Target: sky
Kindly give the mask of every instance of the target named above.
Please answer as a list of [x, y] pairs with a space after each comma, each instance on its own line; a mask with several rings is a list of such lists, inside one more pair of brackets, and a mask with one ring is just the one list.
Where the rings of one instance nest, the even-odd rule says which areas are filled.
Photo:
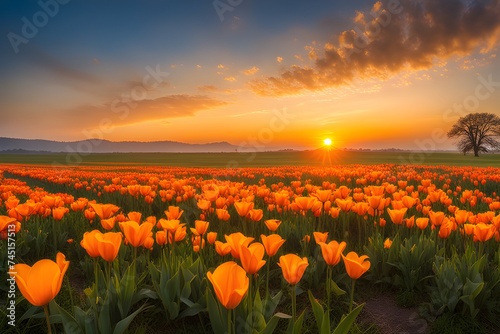
[[69, 141], [96, 138], [117, 141], [150, 141], [167, 140], [191, 143], [228, 142], [243, 148], [268, 149], [314, 149], [322, 146], [325, 138], [330, 138], [336, 148], [452, 149], [455, 143], [446, 138], [446, 133], [459, 118], [471, 112], [486, 112], [500, 115], [500, 61], [498, 56], [500, 36], [500, 0], [417, 0], [357, 1], [235, 0], [196, 1], [192, 0], [148, 1], [47, 0], [33, 1], [1, 0], [0, 6], [0, 137]]

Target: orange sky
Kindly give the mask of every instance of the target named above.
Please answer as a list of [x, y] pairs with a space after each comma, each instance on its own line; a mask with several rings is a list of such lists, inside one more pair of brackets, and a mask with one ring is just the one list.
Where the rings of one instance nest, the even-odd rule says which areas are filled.
[[[137, 15], [139, 3], [132, 2], [122, 7], [119, 16], [112, 5], [90, 5], [80, 1], [59, 9], [60, 13], [29, 42], [13, 46], [11, 40], [3, 40], [0, 51], [8, 57], [0, 69], [2, 75], [0, 107], [2, 114], [0, 136], [59, 140], [63, 141], [99, 138], [117, 141], [132, 140], [145, 141], [170, 140], [191, 143], [227, 141], [242, 148], [273, 149], [293, 148], [307, 149], [320, 147], [326, 137], [331, 138], [335, 147], [366, 148], [451, 149], [454, 144], [443, 136], [457, 119], [469, 112], [489, 112], [499, 114], [500, 66], [497, 55], [500, 32], [500, 1], [399, 1], [377, 2], [364, 0], [354, 3], [327, 3], [313, 8], [297, 1], [243, 4], [221, 15], [210, 4], [192, 8], [179, 1], [162, 4], [149, 4]], [[22, 16], [28, 17], [41, 8], [20, 6], [13, 1], [6, 1], [0, 11], [7, 15], [3, 32], [22, 34]], [[96, 10], [101, 12], [91, 24], [88, 15]], [[285, 13], [279, 11], [283, 6], [290, 10]]]

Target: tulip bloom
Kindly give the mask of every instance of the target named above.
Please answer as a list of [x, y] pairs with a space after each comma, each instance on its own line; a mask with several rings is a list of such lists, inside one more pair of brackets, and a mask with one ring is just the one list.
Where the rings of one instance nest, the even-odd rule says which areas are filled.
[[454, 228], [454, 223], [453, 221], [446, 218], [440, 225], [439, 231], [438, 234], [439, 237], [444, 239], [448, 238]]
[[98, 247], [98, 242], [96, 238], [96, 234], [103, 234], [98, 230], [97, 229], [90, 232], [85, 232], [82, 240], [79, 244], [85, 249], [87, 253], [90, 257], [95, 258], [99, 256], [100, 255]]
[[207, 275], [208, 280], [212, 283], [215, 293], [219, 301], [226, 309], [230, 310], [236, 308], [247, 293], [249, 285], [249, 280], [244, 269], [239, 266], [233, 261], [229, 261], [219, 265], [213, 272], [208, 272]]
[[231, 254], [234, 258], [239, 259], [240, 259], [240, 245], [247, 246], [255, 239], [253, 238], [244, 236], [241, 232], [237, 232], [229, 235], [225, 235], [225, 238], [228, 244], [230, 245], [231, 249]]
[[305, 211], [311, 209], [316, 199], [316, 197], [296, 197], [295, 200], [295, 202], [300, 210]]
[[199, 236], [200, 235], [204, 235], [206, 232], [209, 226], [209, 222], [207, 221], [199, 220], [195, 220], [195, 229]]
[[262, 267], [266, 262], [263, 258], [264, 254], [264, 246], [260, 243], [256, 242], [249, 245], [250, 246], [241, 245], [239, 250], [240, 256], [240, 260], [243, 268], [248, 274], [253, 275], [257, 273]]
[[177, 228], [173, 233], [171, 232], [168, 233], [168, 242], [171, 244], [173, 244], [173, 242], [179, 242], [185, 239], [186, 235], [187, 235], [186, 231], [186, 227], [182, 224], [177, 227]]
[[281, 223], [281, 221], [276, 219], [269, 219], [264, 221], [265, 224], [269, 230], [269, 231], [274, 232], [276, 231]]
[[400, 225], [403, 223], [403, 219], [405, 214], [407, 210], [407, 208], [398, 209], [394, 209], [392, 210], [388, 208], [387, 211], [393, 223], [393, 224]]
[[383, 247], [384, 246], [385, 249], [389, 249], [392, 245], [392, 241], [388, 238], [384, 241]]
[[475, 242], [479, 241], [480, 242], [484, 242], [490, 239], [494, 236], [496, 229], [496, 228], [493, 224], [477, 223], [479, 224], [475, 225], [473, 234]]
[[333, 266], [337, 265], [340, 261], [342, 252], [343, 252], [346, 246], [346, 242], [342, 241], [343, 242], [339, 243], [336, 241], [332, 241], [328, 243], [328, 244], [324, 242], [319, 242], [318, 244], [320, 245], [323, 257], [325, 261], [328, 265]]
[[368, 256], [366, 255], [358, 256], [358, 254], [352, 251], [347, 254], [347, 256], [342, 255], [346, 270], [347, 274], [353, 279], [356, 280], [360, 278], [370, 267], [371, 263], [367, 260]]
[[138, 247], [143, 245], [146, 239], [152, 235], [151, 231], [153, 227], [153, 224], [146, 222], [140, 225], [134, 221], [128, 221], [126, 222], [121, 222], [120, 227], [127, 241], [134, 247]]
[[313, 232], [313, 236], [317, 245], [318, 244], [321, 242], [326, 242], [326, 241], [328, 237], [328, 232]]
[[228, 221], [230, 219], [230, 215], [226, 209], [216, 209], [216, 214], [219, 220], [226, 221]]
[[260, 221], [263, 217], [263, 210], [261, 209], [253, 209], [249, 211], [249, 215], [251, 220], [255, 222], [256, 222]]
[[117, 206], [113, 204], [105, 204], [89, 203], [96, 213], [101, 219], [105, 219], [109, 218], [115, 214], [120, 208]]
[[215, 242], [217, 238], [217, 232], [211, 232], [207, 233], [207, 240], [209, 244], [213, 245]]
[[301, 279], [308, 265], [309, 265], [307, 257], [301, 258], [294, 254], [287, 254], [280, 257], [278, 264], [281, 267], [284, 279], [291, 285], [296, 285]]
[[100, 221], [101, 225], [104, 229], [108, 231], [114, 228], [116, 221], [116, 217], [110, 217], [112, 218], [105, 219], [101, 219]]
[[166, 209], [164, 212], [168, 220], [179, 220], [181, 216], [184, 211], [182, 210], [180, 210], [180, 208], [176, 206], [169, 206], [167, 211]]
[[236, 202], [235, 201], [234, 206], [239, 216], [244, 217], [245, 217], [248, 215], [249, 211], [253, 209], [254, 205], [254, 202]]
[[165, 231], [157, 231], [155, 236], [156, 242], [158, 245], [162, 246], [166, 244], [167, 240], [167, 236]]
[[429, 222], [429, 218], [417, 218], [415, 221], [415, 223], [419, 229], [423, 230], [427, 228]]
[[266, 236], [262, 234], [261, 237], [262, 243], [266, 251], [266, 254], [270, 257], [274, 256], [282, 245], [283, 245], [285, 241], [281, 236], [277, 234], [273, 234], [269, 236]]
[[59, 252], [56, 257], [56, 262], [48, 259], [43, 259], [38, 261], [31, 267], [25, 264], [15, 264], [13, 272], [9, 274], [15, 278], [16, 283], [23, 296], [34, 306], [45, 306], [54, 299], [59, 292], [61, 288], [64, 276], [69, 266], [70, 262], [65, 260], [65, 255]]
[[142, 223], [141, 222], [142, 213], [134, 211], [127, 213], [127, 217], [129, 221], [134, 221], [138, 223]]
[[122, 234], [119, 232], [110, 232], [102, 234], [95, 234], [95, 238], [97, 241], [99, 253], [100, 255], [105, 261], [110, 262], [114, 261], [119, 251], [121, 245], [122, 239]]
[[224, 243], [220, 241], [215, 241], [215, 249], [217, 253], [221, 256], [224, 256], [230, 253], [231, 253], [231, 247], [229, 243]]
[[431, 223], [435, 226], [440, 226], [444, 221], [446, 217], [445, 218], [444, 212], [438, 211], [439, 212], [429, 211], [429, 216]]
[[69, 209], [65, 207], [58, 207], [52, 209], [52, 215], [54, 219], [55, 220], [59, 221], [60, 220], [64, 217], [65, 214], [69, 212]]

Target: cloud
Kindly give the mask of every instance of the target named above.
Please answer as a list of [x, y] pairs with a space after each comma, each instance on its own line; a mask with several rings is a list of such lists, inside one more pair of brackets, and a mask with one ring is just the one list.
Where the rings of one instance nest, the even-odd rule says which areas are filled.
[[59, 117], [53, 117], [68, 126], [78, 129], [92, 127], [96, 127], [103, 122], [112, 124], [112, 126], [120, 126], [133, 124], [150, 121], [159, 121], [172, 118], [189, 117], [195, 116], [198, 112], [215, 108], [222, 106], [227, 105], [227, 102], [202, 95], [194, 95], [181, 94], [177, 95], [170, 95], [152, 99], [147, 99], [136, 101], [130, 100], [118, 99], [106, 104], [94, 106], [81, 106], [75, 109], [68, 111], [60, 112]]
[[203, 92], [214, 92], [218, 91], [218, 88], [216, 86], [212, 85], [204, 85], [202, 86], [198, 86], [197, 89]]
[[488, 53], [498, 44], [500, 33], [500, 0], [474, 1], [467, 5], [460, 0], [435, 1], [431, 0], [414, 1], [410, 0], [376, 2], [369, 13], [357, 12], [352, 22], [353, 28], [342, 32], [319, 49], [306, 47], [312, 60], [311, 65], [292, 65], [277, 76], [272, 76], [250, 82], [250, 87], [256, 94], [276, 96], [298, 94], [306, 90], [315, 91], [350, 83], [355, 78], [374, 78], [385, 80], [402, 71], [413, 71], [431, 68], [435, 63], [457, 56], [466, 56], [473, 52]]
[[225, 81], [234, 82], [237, 80], [234, 76], [229, 76], [224, 78]]
[[277, 62], [280, 63], [283, 61], [283, 57], [277, 56], [276, 59]]
[[253, 67], [245, 70], [243, 72], [245, 75], [250, 76], [256, 74], [260, 69], [258, 67], [254, 66]]

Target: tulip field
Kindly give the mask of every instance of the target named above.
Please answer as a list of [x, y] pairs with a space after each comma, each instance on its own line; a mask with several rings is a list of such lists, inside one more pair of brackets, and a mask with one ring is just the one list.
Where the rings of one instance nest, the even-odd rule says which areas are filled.
[[444, 323], [454, 333], [497, 333], [500, 329], [500, 168], [387, 164], [363, 165], [214, 168], [127, 165], [57, 166], [0, 164], [0, 192], [1, 312], [0, 329], [4, 333], [383, 333], [365, 319], [365, 301], [378, 294], [393, 294], [399, 306], [416, 308], [424, 325], [419, 333], [444, 333]]

